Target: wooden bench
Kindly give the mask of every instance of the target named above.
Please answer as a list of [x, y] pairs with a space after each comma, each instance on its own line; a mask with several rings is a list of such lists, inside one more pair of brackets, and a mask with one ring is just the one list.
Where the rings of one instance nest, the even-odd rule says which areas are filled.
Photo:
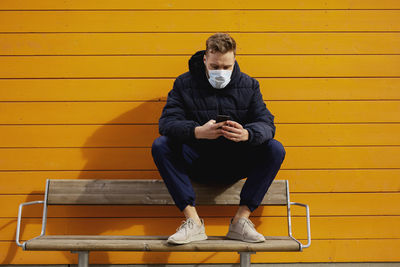
[[[270, 205], [287, 206], [288, 236], [266, 236], [266, 241], [261, 243], [249, 243], [227, 239], [223, 236], [210, 236], [207, 240], [181, 245], [171, 245], [166, 242], [168, 236], [113, 236], [91, 235], [46, 235], [47, 207], [51, 205], [175, 205], [162, 180], [71, 180], [51, 179], [47, 180], [44, 200], [24, 203], [19, 206], [18, 220], [16, 236], [16, 243], [25, 250], [48, 251], [70, 251], [78, 254], [78, 266], [89, 266], [89, 251], [162, 251], [166, 252], [179, 251], [193, 252], [198, 251], [216, 252], [221, 251], [231, 251], [240, 253], [240, 266], [250, 266], [250, 255], [256, 252], [279, 251], [300, 251], [304, 248], [309, 247], [311, 243], [310, 230], [310, 218], [308, 205], [294, 202], [290, 202], [288, 180], [275, 180], [269, 189], [261, 205]], [[197, 197], [196, 201], [197, 205], [238, 205], [240, 191], [245, 181], [242, 180], [229, 187], [215, 187], [193, 184]], [[22, 207], [34, 204], [43, 204], [42, 230], [39, 236], [24, 242], [20, 243], [20, 231], [22, 212]], [[291, 205], [299, 205], [306, 208], [308, 244], [304, 245], [292, 236], [291, 225]]]

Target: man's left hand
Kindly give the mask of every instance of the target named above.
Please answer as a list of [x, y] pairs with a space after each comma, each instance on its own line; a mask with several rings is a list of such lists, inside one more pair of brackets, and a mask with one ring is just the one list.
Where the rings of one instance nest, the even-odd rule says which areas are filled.
[[237, 122], [228, 120], [222, 128], [222, 133], [224, 137], [232, 141], [236, 142], [247, 141], [249, 137], [249, 134], [247, 130], [243, 128], [243, 126]]

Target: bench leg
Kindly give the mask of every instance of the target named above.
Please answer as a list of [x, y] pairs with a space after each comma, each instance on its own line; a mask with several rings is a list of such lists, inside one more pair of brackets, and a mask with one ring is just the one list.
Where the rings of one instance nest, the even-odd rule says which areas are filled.
[[78, 267], [88, 267], [89, 265], [89, 251], [72, 251], [72, 253], [77, 253], [78, 255]]
[[240, 253], [240, 267], [250, 267], [251, 265], [251, 254], [255, 254], [255, 252], [238, 252], [239, 255]]

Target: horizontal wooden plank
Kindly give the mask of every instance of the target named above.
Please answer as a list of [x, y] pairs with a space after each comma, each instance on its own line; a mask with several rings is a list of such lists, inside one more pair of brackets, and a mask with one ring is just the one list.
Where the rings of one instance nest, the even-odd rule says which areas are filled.
[[[7, 147], [150, 147], [155, 139], [159, 136], [158, 129], [158, 125], [0, 125], [0, 147], [4, 148]], [[278, 124], [275, 139], [279, 140], [286, 146], [350, 146], [371, 145], [375, 146], [380, 145], [400, 145], [400, 124]]]
[[[3, 11], [0, 20], [0, 32], [197, 32], [238, 31], [243, 32], [250, 31], [254, 32], [263, 31], [396, 31], [400, 30], [399, 10], [217, 10], [157, 11], [136, 11], [128, 10], [122, 11], [115, 11]], [[290, 20], [281, 19], [290, 17]]]
[[[400, 193], [394, 193], [291, 193], [290, 197], [292, 202], [297, 202], [309, 204], [311, 216], [317, 216], [378, 215], [400, 215], [400, 197]], [[183, 214], [174, 206], [164, 206], [160, 207], [152, 206], [95, 206], [50, 206], [48, 216], [53, 217], [149, 217], [155, 218], [164, 217], [171, 217], [182, 218]], [[38, 195], [0, 195], [0, 203], [3, 207], [2, 218], [16, 217], [20, 203], [38, 200], [42, 200], [44, 196]], [[235, 214], [237, 207], [231, 206], [205, 206], [199, 205], [198, 210], [201, 217], [229, 217]], [[260, 207], [254, 211], [253, 216], [284, 216], [288, 213], [284, 206]], [[40, 218], [42, 215], [42, 208], [40, 204], [24, 208], [23, 217], [29, 217]], [[292, 206], [292, 214], [296, 216], [305, 216], [305, 211], [304, 207]]]
[[290, 192], [362, 192], [400, 192], [400, 179], [398, 179], [400, 173], [400, 169], [372, 170], [368, 169], [366, 170], [280, 170], [276, 178], [277, 179], [288, 179]]
[[[4, 148], [0, 150], [0, 170], [4, 171], [17, 170], [110, 170], [156, 170], [151, 154], [151, 148], [37, 148], [33, 149], [29, 148]], [[286, 147], [286, 156], [281, 169], [360, 169], [399, 168], [400, 146], [376, 147]]]
[[[191, 56], [146, 56], [141, 55], [137, 56], [20, 56], [16, 57], [4, 56], [0, 57], [0, 64], [9, 67], [0, 69], [0, 78], [123, 78], [130, 78], [134, 77], [145, 78], [155, 77], [168, 78], [176, 77], [187, 70], [187, 61]], [[256, 55], [238, 55], [237, 59], [242, 71], [254, 77], [400, 77], [400, 55]], [[275, 66], [273, 67], [261, 67], [259, 66]]]
[[[47, 223], [47, 235], [99, 235], [106, 236], [110, 235], [163, 236], [171, 235], [181, 223], [181, 218], [76, 218], [50, 218]], [[313, 216], [311, 221], [312, 239], [327, 239], [400, 238], [400, 232], [399, 228], [394, 226], [400, 224], [400, 216], [363, 216], [323, 217]], [[257, 230], [261, 233], [267, 236], [283, 236], [288, 235], [287, 222], [286, 217], [250, 217], [251, 221], [255, 224]], [[204, 217], [206, 232], [207, 236], [224, 236], [228, 231], [230, 217], [220, 218]], [[0, 219], [0, 240], [5, 241], [11, 241], [15, 240], [16, 223], [15, 219]], [[21, 234], [21, 240], [28, 240], [38, 235], [41, 230], [41, 219], [26, 219]], [[294, 237], [298, 239], [307, 239], [306, 223], [304, 218], [300, 217], [292, 217], [292, 229]], [[394, 227], [387, 227], [390, 225]]]
[[[133, 101], [166, 100], [168, 92], [172, 89], [174, 79], [2, 79], [0, 83], [0, 101]], [[382, 100], [387, 99], [400, 100], [400, 78], [277, 78], [259, 78], [260, 88], [265, 100]]]
[[[290, 192], [296, 192], [300, 193], [309, 192], [319, 193], [328, 192], [400, 192], [400, 169], [377, 169], [373, 170], [369, 169], [363, 170], [280, 170], [275, 179], [288, 179]], [[45, 180], [48, 178], [71, 179], [161, 179], [157, 170], [152, 171], [4, 171], [0, 172], [0, 179], [1, 183], [0, 190], [0, 194], [20, 194], [24, 195], [31, 194], [43, 194], [45, 187]]]
[[[141, 124], [158, 123], [165, 102], [154, 101], [156, 102], [0, 102], [0, 124], [130, 124], [128, 123]], [[275, 123], [387, 123], [400, 122], [400, 101], [268, 101], [267, 107], [275, 117]]]
[[349, 146], [368, 145], [372, 146], [379, 145], [400, 145], [400, 124], [278, 124], [276, 132], [275, 139], [279, 140], [287, 146]]
[[[0, 158], [4, 158], [0, 163], [0, 170], [114, 170], [156, 170], [153, 160], [151, 156], [150, 148], [40, 148], [34, 149], [24, 148], [18, 149], [8, 148], [0, 149]], [[397, 160], [400, 155], [400, 147], [286, 147], [287, 155], [281, 169], [347, 169], [370, 168], [398, 168], [399, 164]]]
[[297, 241], [288, 237], [266, 237], [264, 242], [258, 243], [247, 243], [231, 240], [226, 240], [225, 237], [210, 237], [206, 240], [196, 243], [191, 243], [184, 246], [172, 246], [168, 244], [166, 236], [159, 238], [139, 240], [134, 237], [119, 236], [119, 237], [112, 236], [101, 239], [98, 237], [93, 238], [89, 236], [80, 236], [67, 238], [63, 236], [54, 236], [52, 237], [43, 237], [27, 242], [25, 249], [39, 251], [46, 250], [71, 251], [76, 250], [80, 251], [84, 250], [105, 251], [143, 251], [166, 252], [166, 251], [207, 252], [211, 251], [216, 252], [224, 251], [237, 252], [242, 252], [257, 251], [261, 252], [280, 251], [286, 252], [291, 251], [299, 251], [300, 247]]
[[[212, 34], [208, 33], [93, 33], [89, 35], [80, 33], [45, 33], [41, 34], [0, 34], [0, 55], [108, 55], [136, 54], [157, 55], [185, 54], [190, 55], [195, 51], [203, 49], [205, 41]], [[237, 43], [237, 54], [360, 54], [400, 54], [400, 34], [388, 32], [374, 33], [300, 33], [232, 33], [231, 35]]]
[[[1, 101], [133, 101], [166, 100], [168, 92], [172, 89], [173, 85], [174, 79], [4, 79], [0, 81], [0, 95]], [[400, 88], [400, 79], [394, 78], [385, 82], [386, 78], [378, 78], [372, 80], [377, 80], [379, 84], [375, 89], [371, 88], [371, 91], [381, 88], [388, 88], [388, 91]], [[388, 92], [389, 96], [391, 93], [395, 98], [400, 99], [393, 93]], [[367, 79], [368, 81], [373, 79]]]
[[[252, 256], [252, 263], [319, 262], [393, 262], [400, 261], [400, 256], [397, 249], [400, 245], [400, 239], [346, 239], [342, 240], [313, 240], [310, 248], [306, 249], [302, 252], [294, 253], [284, 253], [278, 252], [258, 253]], [[233, 252], [217, 253], [190, 253], [190, 258], [188, 253], [183, 252], [169, 253], [136, 252], [132, 253], [122, 252], [93, 252], [90, 257], [91, 264], [140, 264], [185, 263], [189, 264], [222, 263], [239, 263], [239, 255]], [[16, 246], [15, 242], [0, 242], [0, 251], [5, 251], [5, 260], [1, 263], [6, 264], [68, 264], [77, 263], [77, 256], [68, 252], [36, 252], [24, 251]]]
[[159, 135], [157, 125], [67, 125], [18, 125], [2, 125], [0, 128], [0, 147], [78, 147], [82, 146], [89, 147], [130, 147], [150, 147], [152, 143]]
[[[198, 2], [180, 0], [176, 0], [172, 2], [166, 2], [162, 0], [140, 1], [115, 0], [111, 2], [102, 0], [95, 1], [89, 0], [83, 2], [78, 0], [72, 0], [65, 2], [57, 2], [46, 0], [35, 1], [9, 0], [3, 0], [0, 4], [0, 10], [16, 9], [19, 10], [56, 10], [93, 9], [100, 10], [104, 9], [108, 10], [117, 9], [204, 9], [227, 9], [227, 1], [221, 1], [217, 2], [209, 0]], [[400, 6], [397, 1], [387, 0], [383, 0], [378, 2], [373, 0], [363, 0], [365, 1], [355, 0], [349, 1], [343, 0], [327, 1], [323, 2], [316, 0], [299, 1], [297, 0], [288, 0], [284, 2], [274, 2], [259, 0], [250, 0], [245, 3], [241, 1], [229, 1], [229, 9], [398, 9]]]
[[[19, 103], [17, 102], [11, 103], [2, 102], [0, 105], [0, 123], [5, 124], [53, 124], [75, 123], [81, 124], [85, 121], [90, 124], [107, 123], [115, 124], [124, 123], [157, 123], [165, 102], [122, 102], [118, 103], [112, 102], [107, 103], [103, 102], [99, 103], [87, 102], [88, 103], [70, 102], [63, 102]], [[51, 116], [47, 118], [40, 116], [47, 116]], [[52, 112], [47, 111], [52, 110]]]
[[[132, 204], [141, 205], [173, 205], [174, 203], [163, 181], [143, 179], [139, 180], [113, 179], [109, 180], [101, 179], [51, 179], [49, 182], [49, 187], [47, 200], [49, 205], [64, 205], [62, 204], [83, 205], [91, 204], [110, 205]], [[245, 181], [241, 180], [232, 185], [226, 186], [206, 186], [196, 183], [192, 183], [195, 192], [197, 196], [196, 201], [199, 205], [238, 205], [240, 201], [240, 193]], [[287, 190], [287, 181], [281, 180], [274, 180], [269, 189], [262, 202], [262, 205], [285, 205], [288, 203]]]

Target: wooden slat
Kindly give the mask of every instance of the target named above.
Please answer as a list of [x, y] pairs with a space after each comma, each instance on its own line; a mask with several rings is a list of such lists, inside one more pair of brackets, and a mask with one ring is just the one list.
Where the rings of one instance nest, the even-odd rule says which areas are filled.
[[[176, 229], [181, 223], [182, 218], [145, 218], [50, 218], [47, 222], [47, 235], [100, 235], [104, 236], [113, 235], [130, 235], [145, 236], [170, 235], [175, 233]], [[400, 224], [400, 216], [315, 216], [311, 215], [311, 221], [312, 239], [340, 239], [385, 238], [400, 238], [400, 229], [394, 226]], [[288, 234], [287, 224], [287, 220], [285, 216], [280, 217], [272, 216], [270, 217], [250, 217], [251, 221], [256, 225], [256, 229], [261, 233], [268, 236], [284, 236]], [[201, 216], [205, 222], [206, 234], [210, 236], [219, 235], [225, 235], [228, 231], [230, 217], [224, 217], [218, 218]], [[24, 226], [21, 235], [21, 240], [28, 240], [36, 236], [41, 230], [41, 219], [23, 219]], [[15, 240], [15, 235], [16, 223], [15, 219], [6, 219], [0, 219], [0, 240], [5, 241], [11, 241]], [[292, 217], [292, 227], [293, 235], [298, 239], [307, 239], [306, 225], [306, 221], [304, 217]], [[387, 227], [390, 225], [394, 227]]]
[[[310, 211], [313, 216], [336, 216], [357, 215], [366, 216], [383, 215], [385, 216], [400, 215], [400, 206], [394, 203], [400, 203], [400, 194], [397, 192], [373, 193], [346, 193], [290, 193], [291, 202], [298, 202], [310, 205]], [[166, 206], [162, 207], [154, 206], [106, 206], [79, 206], [69, 207], [50, 206], [49, 213], [49, 217], [99, 217], [99, 213], [103, 217], [150, 217], [154, 218], [167, 217], [183, 218], [181, 213], [175, 206]], [[16, 217], [18, 212], [18, 206], [20, 203], [37, 200], [43, 200], [43, 195], [0, 195], [0, 203], [3, 208], [2, 215], [3, 218]], [[235, 214], [237, 207], [230, 206], [222, 207], [206, 206], [200, 205], [198, 207], [199, 215], [207, 217], [229, 217]], [[282, 206], [270, 206], [257, 208], [251, 216], [285, 216], [287, 212], [286, 207]], [[42, 215], [42, 205], [35, 205], [28, 208], [24, 209], [24, 217], [29, 217], [40, 218]], [[293, 206], [292, 209], [292, 214], [298, 216], [305, 216], [305, 208]]]
[[[400, 147], [372, 147], [289, 147], [285, 148], [287, 153], [285, 159], [282, 165], [282, 169], [336, 169], [383, 168], [398, 168], [399, 166], [398, 158], [400, 157]], [[377, 157], [384, 159], [385, 163], [381, 162]]]
[[[279, 252], [259, 253], [252, 255], [252, 263], [268, 263], [331, 262], [395, 262], [400, 261], [400, 256], [397, 249], [400, 245], [400, 239], [340, 239], [338, 240], [313, 240], [312, 246], [300, 253], [283, 253]], [[200, 253], [190, 253], [184, 252], [168, 253], [138, 252], [134, 253], [118, 252], [96, 252], [91, 254], [90, 259], [91, 264], [164, 264], [167, 262], [171, 264], [182, 264], [239, 263], [239, 255], [233, 252], [219, 253], [208, 252]], [[15, 242], [0, 242], [0, 251], [5, 251], [5, 260], [1, 263], [6, 264], [66, 264], [77, 263], [77, 256], [68, 252], [56, 252], [24, 251], [16, 246]]]
[[[123, 78], [130, 78], [134, 77], [141, 78], [173, 78], [187, 71], [187, 66], [190, 56], [142, 56], [37, 56], [0, 57], [0, 65], [8, 67], [0, 69], [0, 78]], [[242, 71], [254, 77], [280, 77], [400, 77], [400, 55], [268, 55], [238, 55], [237, 59]], [[275, 66], [272, 68], [259, 66]]]
[[[64, 79], [60, 80], [32, 79], [28, 79], [16, 80], [9, 79], [5, 80], [0, 80], [0, 97], [2, 101], [143, 101], [166, 100], [168, 92], [172, 89], [173, 85], [174, 79], [108, 79], [104, 80], [94, 79]], [[399, 89], [400, 87], [400, 78], [399, 81]]]
[[[8, 79], [0, 80], [0, 101], [143, 101], [166, 100], [168, 92], [172, 89], [174, 78], [169, 79]], [[261, 91], [265, 100], [361, 100], [400, 100], [400, 78], [316, 78], [312, 79], [306, 78], [258, 78]]]
[[289, 179], [290, 192], [297, 192], [301, 193], [308, 192], [366, 192], [400, 192], [400, 169], [390, 169], [340, 170], [280, 170], [276, 178], [277, 179]]
[[277, 127], [276, 133], [274, 138], [281, 141], [286, 146], [357, 146], [396, 145], [400, 145], [400, 124], [280, 124], [275, 126]]
[[130, 170], [134, 169], [149, 170], [155, 170], [155, 166], [152, 158], [150, 148], [114, 148], [110, 149], [100, 148], [83, 149], [75, 148], [44, 148], [42, 149], [0, 149], [0, 156], [3, 160], [0, 163], [0, 170], [23, 170], [85, 170]]
[[[356, 169], [352, 170], [280, 170], [275, 179], [280, 180], [289, 179], [290, 188], [290, 192], [296, 192], [300, 193], [309, 192], [319, 193], [336, 192], [377, 192], [399, 192], [400, 186], [400, 169], [367, 169], [363, 170]], [[0, 172], [0, 180], [3, 184], [0, 188], [0, 194], [17, 194], [21, 195], [36, 194], [43, 195], [45, 187], [45, 182], [47, 178], [71, 179], [161, 179], [157, 170], [151, 171], [53, 171], [4, 171]], [[22, 198], [17, 201], [25, 201]]]
[[[35, 149], [25, 148], [5, 148], [0, 150], [0, 170], [4, 171], [33, 170], [79, 170], [83, 171], [90, 170], [156, 170], [151, 154], [151, 148], [39, 148]], [[400, 147], [396, 146], [383, 146], [381, 147], [369, 146], [363, 147], [285, 147], [286, 152], [286, 156], [281, 168], [284, 169], [296, 169], [300, 170], [313, 169], [376, 169], [399, 168]]]
[[[90, 34], [70, 33], [51, 34], [47, 32], [42, 34], [0, 34], [0, 55], [90, 55], [109, 54], [118, 55], [125, 54], [130, 55], [134, 54], [159, 55], [183, 54], [190, 55], [195, 51], [204, 49], [204, 42], [212, 34], [208, 33], [97, 33]], [[259, 33], [231, 33], [238, 45], [237, 50], [237, 55], [246, 54], [396, 54], [400, 53], [400, 33], [379, 33]]]
[[150, 147], [152, 143], [159, 135], [157, 125], [68, 125], [30, 125], [8, 126], [0, 126], [0, 147], [91, 147]]
[[[399, 10], [224, 10], [178, 11], [172, 10], [167, 12], [163, 11], [129, 11], [52, 11], [3, 11], [0, 20], [0, 32], [196, 32], [239, 31], [243, 32], [250, 31], [254, 32], [261, 31], [396, 31], [400, 30]], [[289, 16], [291, 20], [281, 20]], [[156, 23], [160, 20], [164, 23]]]
[[259, 78], [260, 88], [262, 92], [264, 99], [269, 100], [363, 100], [374, 99], [378, 100], [391, 99], [400, 99], [400, 79], [396, 78], [311, 78], [276, 78], [272, 79], [264, 78]]
[[210, 237], [211, 240], [200, 241], [180, 246], [171, 246], [166, 241], [167, 237], [162, 237], [158, 239], [149, 239], [139, 240], [126, 236], [108, 236], [103, 239], [87, 237], [77, 237], [76, 239], [70, 237], [66, 238], [61, 236], [57, 236], [52, 238], [39, 238], [31, 241], [26, 244], [26, 250], [46, 250], [55, 251], [60, 250], [64, 251], [79, 250], [108, 251], [155, 251], [159, 252], [164, 251], [197, 251], [201, 252], [218, 251], [244, 252], [251, 251], [298, 251], [300, 248], [298, 243], [294, 240], [288, 237], [266, 237], [266, 241], [262, 243], [247, 243], [239, 241], [229, 240], [225, 240], [219, 237]]
[[[158, 129], [158, 125], [4, 125], [0, 127], [0, 147], [83, 147], [151, 147], [154, 140], [159, 136]], [[400, 124], [278, 124], [275, 139], [279, 140], [286, 146], [364, 146], [371, 145], [375, 146], [390, 145], [400, 145]]]
[[[0, 102], [0, 124], [125, 124], [129, 123], [140, 124], [158, 123], [165, 102], [70, 102]], [[275, 116], [275, 123], [387, 123], [400, 122], [400, 101], [270, 101], [266, 103], [268, 108]]]
[[[83, 180], [72, 179], [70, 180], [60, 179], [51, 179], [49, 184], [48, 199], [48, 205], [76, 204], [81, 205], [89, 204], [110, 205], [119, 205], [123, 204], [138, 205], [175, 205], [163, 181], [157, 180]], [[240, 192], [245, 181], [241, 180], [233, 185], [220, 187], [216, 186], [211, 187], [193, 183], [194, 190], [197, 196], [196, 201], [199, 205], [238, 205], [240, 201]], [[274, 180], [263, 200], [261, 205], [287, 205], [286, 186], [285, 180]]]
[[[176, 0], [172, 2], [166, 2], [162, 0], [140, 1], [119, 0], [109, 1], [99, 0], [95, 1], [91, 0], [84, 1], [74, 0], [70, 0], [66, 2], [56, 2], [49, 0], [31, 1], [23, 0], [4, 0], [0, 2], [0, 10], [14, 9], [23, 10], [53, 10], [94, 9], [98, 10], [107, 9], [164, 9], [168, 10], [173, 9], [227, 9], [227, 1], [220, 1], [216, 2], [211, 0], [207, 0], [199, 2], [195, 2], [182, 0]], [[299, 1], [295, 0], [288, 0], [284, 2], [267, 1], [259, 0], [250, 0], [245, 3], [241, 1], [229, 1], [229, 9], [396, 9], [400, 8], [400, 4], [396, 1], [390, 0], [382, 0], [378, 2], [373, 0], [358, 0], [354, 1], [343, 0], [327, 1], [323, 2], [316, 0]]]
[[[63, 124], [68, 122], [81, 124], [86, 120], [86, 124], [111, 123], [109, 124], [124, 123], [157, 123], [165, 102], [136, 102], [104, 103], [87, 102], [89, 103], [70, 102], [18, 103], [8, 103], [4, 102], [0, 104], [0, 122], [3, 124], [59, 124]], [[46, 113], [49, 118], [46, 118]], [[54, 112], [47, 112], [51, 110]], [[82, 108], [85, 110], [80, 110]]]

